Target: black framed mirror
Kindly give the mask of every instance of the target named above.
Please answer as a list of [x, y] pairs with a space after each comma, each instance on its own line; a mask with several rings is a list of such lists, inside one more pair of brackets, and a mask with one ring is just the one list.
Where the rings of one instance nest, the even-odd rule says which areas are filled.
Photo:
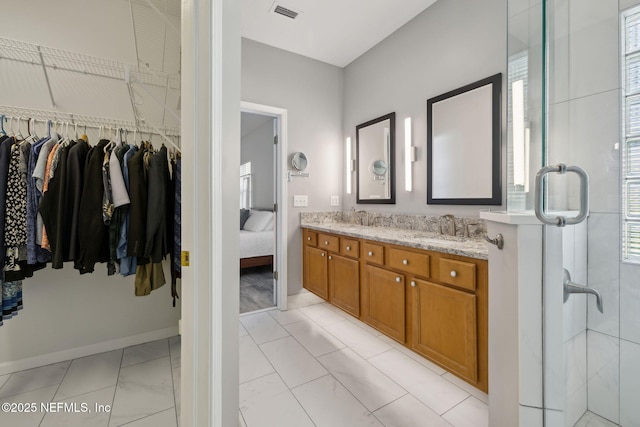
[[357, 204], [395, 204], [395, 112], [388, 114], [356, 126], [356, 176]]
[[427, 157], [428, 161], [427, 182], [427, 204], [472, 205], [500, 205], [502, 200], [501, 189], [501, 102], [502, 74], [497, 74], [430, 99], [427, 102]]

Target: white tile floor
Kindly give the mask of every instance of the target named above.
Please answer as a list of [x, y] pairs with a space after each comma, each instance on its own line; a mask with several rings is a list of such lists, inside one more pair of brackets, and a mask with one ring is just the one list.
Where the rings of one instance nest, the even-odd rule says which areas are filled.
[[487, 395], [462, 381], [340, 310], [307, 293], [290, 297], [288, 312], [271, 311], [244, 315], [240, 317], [240, 425], [250, 427], [284, 427], [313, 426], [324, 427], [393, 426], [404, 427], [433, 426], [480, 427], [488, 425]]
[[[37, 403], [37, 411], [30, 413], [12, 413], [0, 412], [0, 426], [27, 427], [174, 427], [178, 425], [180, 402], [179, 386], [180, 380], [180, 337], [174, 337], [144, 344], [15, 373], [7, 376], [0, 377], [0, 402]], [[63, 402], [67, 404], [76, 403], [77, 412], [42, 412], [39, 407], [41, 402]], [[99, 412], [95, 410], [96, 404], [110, 406], [111, 410]], [[81, 404], [85, 404], [90, 411], [84, 412]]]
[[[307, 292], [290, 298], [288, 312], [271, 311], [240, 316], [240, 425], [250, 427], [282, 427], [435, 426], [482, 427], [488, 424], [487, 395], [460, 380], [352, 317]], [[0, 426], [35, 427], [146, 427], [177, 427], [180, 410], [180, 338], [176, 337], [16, 373], [0, 377], [0, 402], [72, 402], [113, 406], [110, 412], [12, 414], [0, 412]]]

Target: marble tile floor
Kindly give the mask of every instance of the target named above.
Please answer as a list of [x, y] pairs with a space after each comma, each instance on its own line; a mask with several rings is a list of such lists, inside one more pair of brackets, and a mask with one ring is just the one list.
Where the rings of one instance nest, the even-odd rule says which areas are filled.
[[[28, 403], [36, 404], [35, 411], [18, 413], [0, 411], [0, 426], [27, 427], [146, 427], [177, 427], [180, 410], [180, 337], [174, 337], [18, 372], [0, 377], [0, 402], [21, 405]], [[49, 404], [49, 410], [44, 411], [40, 404]]]
[[[284, 312], [276, 310], [240, 315], [240, 400], [239, 425], [249, 427], [301, 427], [306, 426], [355, 427], [362, 426], [411, 427], [431, 426], [482, 427], [488, 425], [488, 396], [350, 316], [307, 292], [289, 297], [289, 310]], [[37, 368], [0, 377], [0, 402], [58, 402], [87, 404], [91, 413], [42, 413], [15, 414], [0, 412], [0, 426], [37, 427], [112, 427], [177, 426], [180, 413], [180, 337], [173, 337], [123, 349]], [[96, 404], [112, 406], [110, 412], [95, 411]]]
[[285, 312], [275, 310], [240, 316], [240, 425], [250, 427], [300, 427], [304, 426], [351, 427], [365, 426], [408, 427], [434, 426], [479, 427], [488, 425], [488, 396], [340, 310], [303, 290], [303, 293], [289, 297], [289, 310]]

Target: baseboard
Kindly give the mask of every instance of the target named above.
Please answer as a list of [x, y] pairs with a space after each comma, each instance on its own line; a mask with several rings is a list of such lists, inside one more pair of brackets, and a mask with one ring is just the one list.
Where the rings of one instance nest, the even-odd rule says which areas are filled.
[[102, 342], [94, 344], [46, 354], [30, 358], [0, 363], [0, 375], [2, 375], [42, 366], [110, 351], [131, 346], [178, 335], [178, 326], [168, 328]]

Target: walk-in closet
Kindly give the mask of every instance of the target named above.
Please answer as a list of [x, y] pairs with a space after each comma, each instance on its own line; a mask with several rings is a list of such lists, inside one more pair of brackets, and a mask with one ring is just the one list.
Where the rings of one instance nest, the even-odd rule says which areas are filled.
[[63, 426], [177, 425], [180, 416], [181, 218], [181, 3], [174, 0], [67, 0], [63, 2], [24, 1], [2, 4], [0, 42], [0, 232], [2, 239], [2, 316], [0, 322], [0, 400], [8, 406], [0, 414], [0, 425]]

